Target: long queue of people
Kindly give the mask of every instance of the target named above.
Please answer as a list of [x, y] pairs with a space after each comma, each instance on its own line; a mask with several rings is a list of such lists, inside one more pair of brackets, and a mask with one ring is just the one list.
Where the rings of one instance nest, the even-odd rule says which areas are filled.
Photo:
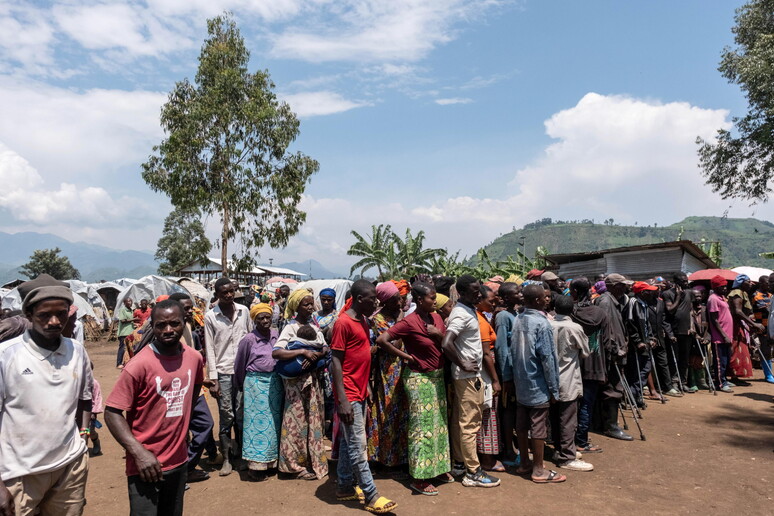
[[[205, 452], [223, 477], [243, 468], [252, 481], [267, 481], [275, 469], [281, 477], [316, 481], [327, 476], [329, 459], [336, 460], [336, 498], [380, 514], [396, 510], [397, 503], [376, 491], [373, 469], [400, 479], [420, 495], [438, 496], [440, 484], [460, 481], [464, 487], [497, 488], [500, 473], [510, 471], [537, 483], [564, 483], [568, 476], [546, 466], [549, 458], [560, 470], [586, 472], [594, 470], [586, 455], [603, 451], [588, 435], [594, 429], [614, 439], [633, 440], [618, 424], [621, 402], [643, 411], [649, 399], [663, 401], [707, 389], [729, 392], [751, 375], [755, 354], [771, 383], [771, 341], [766, 333], [771, 296], [767, 277], [756, 284], [741, 275], [731, 284], [719, 276], [706, 285], [689, 285], [685, 275], [634, 282], [618, 274], [564, 281], [552, 272], [533, 271], [522, 284], [494, 277], [482, 284], [476, 277], [416, 277], [413, 281], [353, 282], [345, 307], [336, 307], [334, 290], [286, 292], [274, 299], [259, 298], [249, 307], [234, 302], [235, 285], [225, 277], [214, 283], [215, 301], [202, 319], [194, 317], [193, 301], [181, 293], [159, 300], [150, 308], [144, 330], [104, 404], [105, 423], [124, 450], [131, 514], [182, 514], [187, 482], [206, 480], [210, 475], [197, 467]], [[86, 501], [87, 450], [99, 401], [86, 351], [72, 336], [72, 294], [66, 285], [44, 275], [19, 287], [27, 324], [4, 325], [0, 347], [0, 514], [81, 514]], [[211, 435], [215, 425], [202, 387], [218, 401], [217, 441]], [[41, 429], [36, 439], [18, 439], [32, 423]]]

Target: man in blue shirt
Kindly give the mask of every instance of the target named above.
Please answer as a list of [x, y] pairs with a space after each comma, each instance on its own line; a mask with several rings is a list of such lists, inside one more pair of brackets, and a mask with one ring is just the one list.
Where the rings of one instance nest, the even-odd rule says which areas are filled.
[[[512, 361], [503, 368], [503, 381], [513, 383], [518, 401], [516, 429], [520, 452], [523, 462], [517, 472], [523, 475], [531, 471], [531, 477], [534, 483], [556, 483], [566, 481], [566, 476], [545, 469], [543, 461], [544, 444], [547, 437], [547, 423], [550, 404], [556, 402], [559, 397], [559, 376], [554, 344], [552, 327], [543, 313], [547, 303], [546, 292], [540, 284], [530, 284], [523, 290], [525, 311], [517, 317], [512, 331], [511, 352]], [[533, 451], [533, 461], [528, 461], [530, 444]], [[531, 443], [527, 440], [531, 431]]]

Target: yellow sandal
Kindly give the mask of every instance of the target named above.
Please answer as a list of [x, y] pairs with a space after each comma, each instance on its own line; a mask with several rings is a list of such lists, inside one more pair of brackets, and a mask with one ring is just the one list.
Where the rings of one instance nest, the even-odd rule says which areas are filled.
[[385, 514], [391, 512], [399, 506], [394, 502], [385, 497], [381, 496], [371, 505], [366, 505], [365, 509], [369, 512], [377, 514]]
[[362, 490], [359, 486], [354, 486], [352, 494], [342, 495], [337, 494], [337, 501], [353, 501], [357, 500], [361, 503], [365, 503], [365, 496]]

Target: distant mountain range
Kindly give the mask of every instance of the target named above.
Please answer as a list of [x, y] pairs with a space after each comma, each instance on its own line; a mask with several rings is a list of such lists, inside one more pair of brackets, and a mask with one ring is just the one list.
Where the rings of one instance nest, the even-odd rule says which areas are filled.
[[722, 247], [722, 267], [731, 268], [744, 265], [774, 268], [774, 260], [759, 257], [759, 253], [774, 251], [774, 224], [753, 218], [738, 219], [706, 216], [693, 216], [668, 226], [620, 226], [609, 220], [604, 223], [588, 221], [556, 221], [549, 219], [540, 220], [501, 236], [484, 248], [491, 260], [496, 261], [515, 254], [523, 241], [525, 254], [529, 257], [534, 256], [537, 245], [546, 248], [549, 254], [585, 252], [628, 246], [663, 242], [681, 239], [697, 243], [719, 241]]
[[[158, 265], [152, 253], [137, 251], [121, 251], [102, 246], [80, 242], [71, 242], [55, 235], [30, 232], [25, 232], [12, 234], [0, 232], [0, 285], [18, 278], [27, 279], [19, 271], [19, 267], [28, 261], [34, 250], [60, 248], [62, 256], [68, 257], [75, 268], [79, 270], [84, 281], [95, 282], [102, 280], [111, 280], [126, 277], [135, 279], [147, 275], [156, 273]], [[343, 275], [328, 270], [315, 260], [309, 260], [302, 262], [293, 262], [275, 265], [279, 267], [288, 268], [309, 275], [317, 279], [343, 277]]]

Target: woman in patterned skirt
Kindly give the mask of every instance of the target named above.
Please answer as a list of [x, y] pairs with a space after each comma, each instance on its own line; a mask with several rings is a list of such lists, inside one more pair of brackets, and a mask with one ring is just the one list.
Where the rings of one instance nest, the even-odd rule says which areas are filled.
[[273, 349], [278, 337], [277, 331], [271, 328], [273, 309], [266, 302], [251, 306], [250, 315], [255, 325], [255, 329], [240, 341], [234, 363], [235, 385], [244, 393], [243, 412], [243, 435], [242, 458], [248, 462], [248, 475], [251, 480], [265, 480], [268, 468], [277, 468], [279, 439], [282, 419], [282, 408], [284, 395], [282, 380], [274, 371], [276, 361], [272, 356]]
[[[450, 482], [455, 481], [449, 473], [451, 468], [444, 375], [444, 361], [441, 347], [445, 326], [440, 316], [434, 312], [436, 293], [433, 284], [415, 283], [412, 287], [412, 297], [416, 305], [416, 311], [407, 316], [380, 335], [376, 341], [378, 346], [387, 353], [404, 360], [407, 367], [403, 368], [402, 379], [408, 399], [408, 453], [409, 473], [412, 477], [411, 488], [421, 494], [431, 496], [437, 495], [438, 491], [431, 481]], [[404, 348], [400, 350], [392, 344], [398, 339], [402, 340]]]

